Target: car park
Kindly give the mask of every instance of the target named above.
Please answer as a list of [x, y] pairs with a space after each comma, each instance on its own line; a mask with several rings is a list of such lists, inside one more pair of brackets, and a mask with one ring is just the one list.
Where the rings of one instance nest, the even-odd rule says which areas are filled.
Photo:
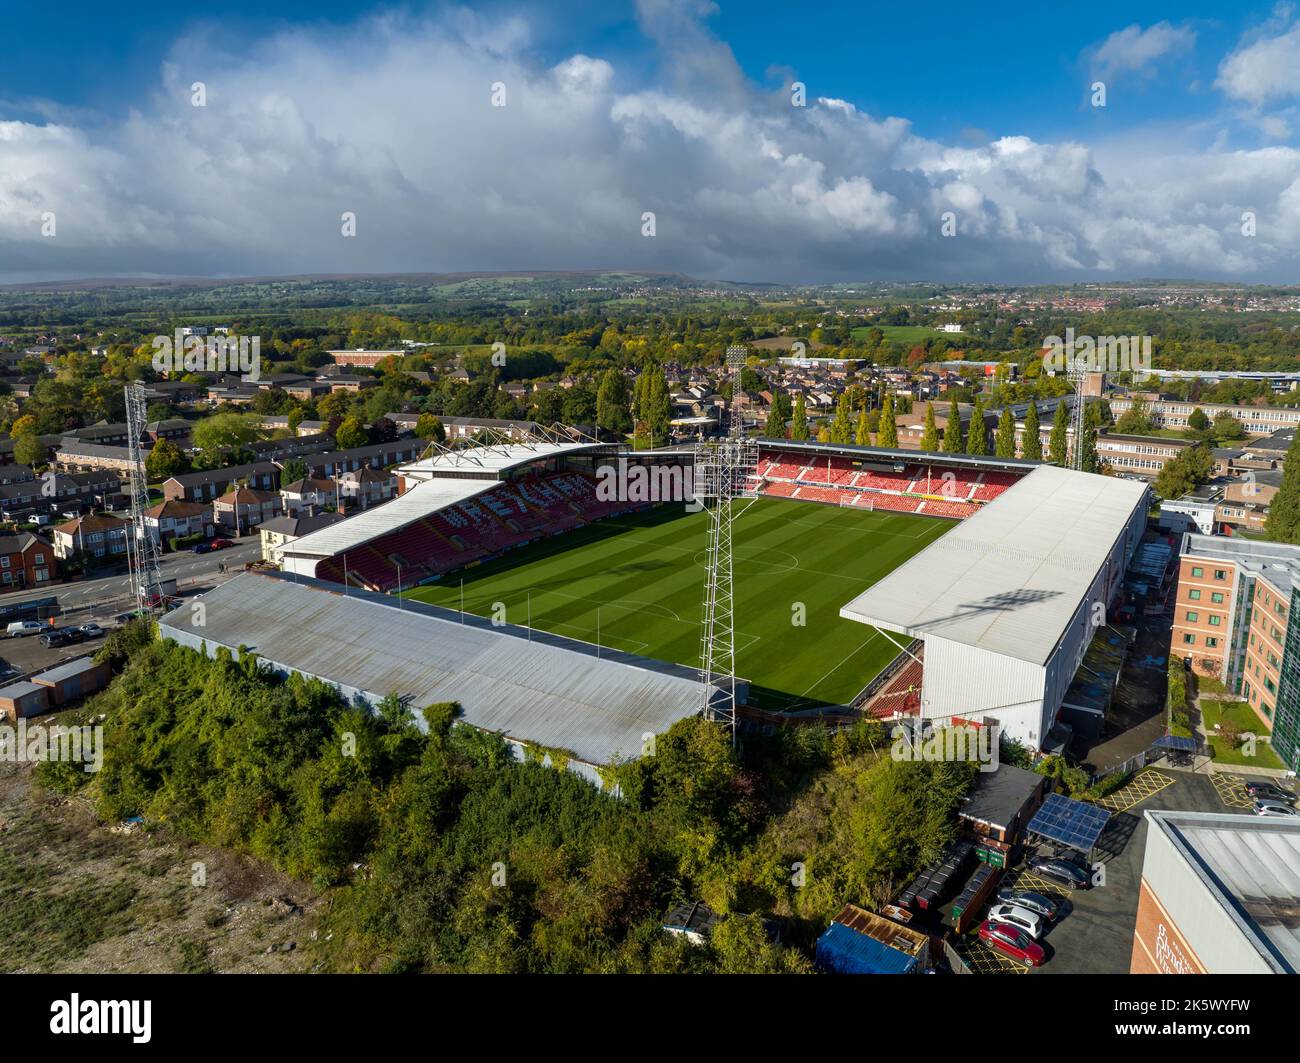
[[1029, 867], [1031, 871], [1043, 878], [1074, 890], [1087, 889], [1091, 882], [1089, 874], [1075, 863], [1058, 857], [1036, 856], [1030, 860]]
[[1030, 938], [1037, 940], [1042, 934], [1044, 928], [1042, 919], [1034, 913], [1028, 910], [1011, 904], [1001, 903], [991, 907], [988, 913], [988, 921], [1009, 925], [1028, 934]]
[[1271, 782], [1251, 780], [1245, 784], [1245, 789], [1253, 800], [1267, 800], [1279, 804], [1293, 805], [1296, 800], [1296, 794]]
[[980, 925], [979, 938], [990, 947], [1028, 966], [1037, 967], [1043, 963], [1045, 956], [1044, 948], [1035, 942], [1023, 931], [1015, 927], [989, 920]]
[[1257, 799], [1253, 805], [1254, 814], [1258, 816], [1280, 818], [1300, 818], [1300, 813], [1294, 807], [1277, 802]]
[[998, 891], [997, 897], [1000, 902], [1022, 908], [1032, 912], [1048, 923], [1055, 921], [1059, 913], [1059, 904], [1040, 893], [1015, 889], [1011, 887], [1004, 887]]
[[9, 623], [6, 629], [6, 637], [21, 637], [39, 634], [45, 629], [45, 625], [35, 621], [18, 621]]

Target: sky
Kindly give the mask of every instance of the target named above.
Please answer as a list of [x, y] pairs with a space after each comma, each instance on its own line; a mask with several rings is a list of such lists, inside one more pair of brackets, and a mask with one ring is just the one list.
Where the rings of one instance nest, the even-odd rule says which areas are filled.
[[878, 279], [1019, 283], [1166, 278], [1296, 283], [1300, 274], [1300, 12], [1289, 4], [1131, 3], [976, 5], [935, 0], [925, 5], [654, 0], [602, 3], [365, 4], [341, 0], [183, 5], [143, 0], [123, 8], [76, 2], [6, 11], [7, 58], [0, 66], [0, 279], [609, 268], [671, 270], [709, 279], [802, 283]]

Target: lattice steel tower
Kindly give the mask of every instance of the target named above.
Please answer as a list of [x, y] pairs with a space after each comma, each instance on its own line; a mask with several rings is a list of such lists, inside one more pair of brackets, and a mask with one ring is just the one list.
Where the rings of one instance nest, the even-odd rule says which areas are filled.
[[1071, 464], [1072, 468], [1081, 472], [1084, 467], [1084, 452], [1085, 412], [1084, 385], [1089, 371], [1087, 360], [1067, 355], [1067, 377], [1074, 386], [1074, 408], [1072, 412], [1072, 426], [1074, 443]]
[[147, 476], [141, 439], [145, 432], [147, 404], [143, 384], [127, 384], [124, 389], [126, 405], [131, 465], [131, 503], [132, 531], [128, 539], [128, 552], [132, 590], [139, 609], [147, 609], [151, 595], [161, 592], [161, 582], [159, 549], [145, 522], [145, 513], [149, 506]]
[[756, 496], [757, 442], [744, 437], [743, 427], [741, 375], [746, 356], [745, 347], [728, 348], [726, 362], [732, 385], [732, 398], [726, 434], [721, 438], [697, 443], [694, 454], [694, 492], [709, 514], [709, 535], [705, 561], [706, 579], [702, 617], [701, 676], [705, 717], [731, 726], [734, 741], [736, 723], [735, 624], [733, 525], [738, 514], [735, 501]]

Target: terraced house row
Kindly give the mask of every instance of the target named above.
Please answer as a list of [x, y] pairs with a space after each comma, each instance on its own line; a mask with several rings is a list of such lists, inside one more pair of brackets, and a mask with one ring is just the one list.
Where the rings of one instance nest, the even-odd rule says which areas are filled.
[[1182, 543], [1171, 640], [1171, 656], [1185, 659], [1198, 674], [1219, 678], [1231, 692], [1247, 702], [1271, 734], [1274, 751], [1293, 769], [1300, 767], [1300, 583], [1300, 547], [1188, 533]]

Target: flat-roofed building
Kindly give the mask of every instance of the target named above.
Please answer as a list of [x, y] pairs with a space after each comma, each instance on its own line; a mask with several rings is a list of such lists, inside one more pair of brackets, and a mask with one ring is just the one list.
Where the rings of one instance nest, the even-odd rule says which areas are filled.
[[1296, 974], [1300, 968], [1300, 819], [1267, 818], [1236, 814], [1151, 810], [1144, 813], [1147, 827], [1130, 969], [1132, 974]]
[[1196, 673], [1216, 678], [1250, 706], [1270, 734], [1273, 749], [1293, 770], [1300, 766], [1300, 623], [1292, 623], [1300, 593], [1300, 547], [1245, 539], [1188, 534], [1182, 539], [1169, 654], [1188, 662]]

